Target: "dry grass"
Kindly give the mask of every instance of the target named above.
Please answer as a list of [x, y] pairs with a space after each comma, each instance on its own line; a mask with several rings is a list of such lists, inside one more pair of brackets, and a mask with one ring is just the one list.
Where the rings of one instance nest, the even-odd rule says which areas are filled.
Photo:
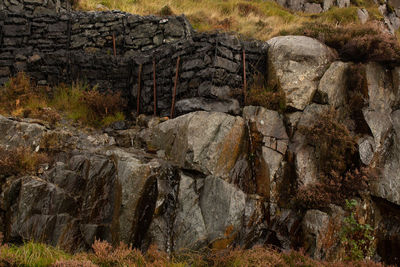
[[7, 150], [0, 146], [0, 176], [22, 175], [25, 174], [34, 174], [37, 170], [40, 164], [49, 163], [50, 160], [47, 154], [34, 152], [30, 149], [25, 147], [20, 147], [15, 149]]
[[221, 30], [228, 31], [234, 31], [244, 36], [262, 40], [266, 40], [276, 35], [282, 30], [289, 30], [306, 21], [310, 21], [311, 17], [308, 15], [292, 13], [279, 5], [272, 1], [216, 0], [204, 0], [200, 1], [182, 0], [172, 0], [166, 1], [148, 0], [79, 0], [78, 9], [85, 10], [104, 10], [104, 7], [111, 9], [116, 9], [136, 14], [145, 15], [156, 14], [160, 15], [181, 14], [185, 14], [196, 30], [203, 31]]
[[203, 0], [199, 1], [185, 0], [169, 0], [165, 1], [151, 0], [77, 0], [76, 8], [82, 10], [120, 10], [141, 15], [148, 15], [155, 14], [163, 16], [185, 14], [195, 29], [201, 31], [207, 31], [220, 30], [236, 32], [243, 36], [263, 40], [267, 40], [272, 37], [280, 35], [281, 32], [292, 32], [301, 25], [314, 24], [326, 24], [339, 27], [351, 24], [360, 25], [357, 13], [357, 8], [362, 7], [366, 8], [370, 15], [371, 21], [384, 19], [378, 10], [378, 6], [371, 0], [352, 0], [352, 6], [345, 8], [339, 8], [333, 7], [329, 11], [318, 14], [307, 14], [300, 12], [294, 12], [286, 9], [271, 0], [267, 1], [257, 0], [250, 1], [240, 0]]
[[75, 83], [70, 86], [62, 85], [55, 88], [43, 87], [36, 86], [25, 73], [21, 72], [16, 77], [12, 77], [0, 90], [0, 114], [9, 115], [26, 118], [34, 118], [49, 122], [51, 126], [56, 125], [61, 119], [61, 114], [74, 121], [82, 123], [83, 126], [104, 127], [116, 121], [120, 121], [125, 119], [123, 112], [128, 102], [120, 94], [109, 91], [101, 93], [94, 88], [90, 88], [80, 83]]
[[176, 267], [185, 266], [205, 267], [210, 266], [228, 267], [241, 266], [280, 266], [284, 267], [289, 266], [357, 266], [368, 266], [377, 267], [383, 265], [368, 261], [344, 262], [327, 262], [314, 260], [300, 252], [293, 251], [282, 253], [270, 248], [258, 246], [248, 250], [237, 249], [223, 250], [206, 250], [202, 252], [183, 251], [170, 256], [163, 252], [159, 251], [156, 247], [152, 247], [145, 253], [121, 243], [118, 247], [113, 247], [108, 243], [104, 241], [96, 241], [93, 245], [93, 252], [87, 253], [81, 253], [73, 255], [66, 253], [56, 248], [42, 244], [33, 242], [29, 242], [19, 247], [16, 246], [0, 245], [0, 263], [9, 264], [17, 266], [53, 266], [57, 267], [72, 266], [82, 266], [86, 267], [103, 266], [146, 266], [157, 267], [172, 266]]

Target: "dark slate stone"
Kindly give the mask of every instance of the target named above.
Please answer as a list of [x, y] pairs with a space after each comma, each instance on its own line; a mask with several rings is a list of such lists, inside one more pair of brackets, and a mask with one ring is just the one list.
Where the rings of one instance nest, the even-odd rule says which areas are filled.
[[238, 69], [238, 64], [234, 62], [221, 57], [218, 57], [218, 55], [215, 59], [215, 67], [217, 67], [225, 69], [233, 73], [237, 71]]
[[3, 28], [4, 36], [28, 36], [31, 34], [30, 25], [28, 24], [24, 25], [4, 25]]

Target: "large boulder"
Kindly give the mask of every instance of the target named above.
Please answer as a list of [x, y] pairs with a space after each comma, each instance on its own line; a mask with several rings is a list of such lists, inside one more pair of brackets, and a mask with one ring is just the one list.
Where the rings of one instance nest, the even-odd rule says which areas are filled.
[[371, 185], [371, 193], [376, 196], [380, 197], [398, 205], [400, 205], [400, 110], [396, 110], [391, 116], [393, 123], [393, 131], [392, 144], [388, 147], [384, 158], [384, 162], [379, 179], [373, 181]]
[[218, 112], [206, 112], [200, 111], [181, 116], [175, 119], [164, 122], [152, 129], [152, 134], [148, 145], [153, 148], [165, 151], [166, 158], [172, 161], [181, 167], [201, 172], [207, 175], [212, 175], [227, 179], [238, 158], [243, 152], [241, 148], [245, 137], [245, 133], [244, 120], [240, 117], [236, 117]]
[[280, 87], [286, 95], [286, 105], [299, 110], [303, 110], [311, 101], [318, 87], [318, 82], [329, 66], [331, 62], [335, 59], [335, 52], [331, 49], [317, 40], [303, 36], [281, 36], [273, 38], [267, 42], [269, 44], [268, 57], [269, 76], [268, 80], [270, 88]]
[[332, 63], [328, 70], [323, 75], [319, 83], [318, 92], [320, 94], [321, 100], [324, 104], [328, 104], [336, 108], [345, 104], [346, 100], [346, 89], [347, 70], [349, 66], [349, 63], [339, 62], [341, 61], [337, 61]]
[[396, 98], [393, 89], [391, 78], [391, 73], [381, 65], [377, 63], [372, 62], [367, 64], [365, 68], [368, 87], [369, 108], [376, 111], [387, 112], [391, 112], [392, 105], [395, 103]]

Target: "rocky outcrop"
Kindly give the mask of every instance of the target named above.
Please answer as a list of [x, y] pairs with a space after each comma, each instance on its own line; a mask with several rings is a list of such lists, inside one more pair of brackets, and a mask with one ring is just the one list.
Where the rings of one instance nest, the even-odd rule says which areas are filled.
[[273, 38], [267, 42], [270, 46], [268, 50], [268, 62], [269, 66], [268, 77], [268, 83], [271, 88], [279, 88], [286, 94], [286, 106], [303, 111], [307, 105], [311, 103], [313, 97], [318, 87], [318, 82], [335, 57], [334, 51], [318, 41], [309, 37], [301, 36], [285, 36]]

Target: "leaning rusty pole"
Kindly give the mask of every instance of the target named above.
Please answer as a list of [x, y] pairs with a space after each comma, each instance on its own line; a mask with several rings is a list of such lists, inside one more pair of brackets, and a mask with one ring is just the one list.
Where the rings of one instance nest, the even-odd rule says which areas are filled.
[[137, 115], [141, 114], [140, 113], [140, 105], [141, 89], [141, 80], [142, 68], [142, 64], [139, 65], [138, 77], [138, 81], [137, 96]]
[[157, 116], [157, 98], [156, 81], [156, 64], [154, 56], [153, 59], [153, 93], [154, 109], [154, 114], [152, 115]]
[[247, 101], [247, 88], [246, 71], [246, 56], [245, 49], [243, 49], [243, 93], [244, 105], [246, 105]]
[[174, 84], [172, 99], [172, 103], [171, 107], [170, 118], [172, 118], [174, 117], [175, 105], [176, 98], [176, 94], [178, 79], [179, 70], [180, 56], [178, 56], [176, 67], [176, 72]]

